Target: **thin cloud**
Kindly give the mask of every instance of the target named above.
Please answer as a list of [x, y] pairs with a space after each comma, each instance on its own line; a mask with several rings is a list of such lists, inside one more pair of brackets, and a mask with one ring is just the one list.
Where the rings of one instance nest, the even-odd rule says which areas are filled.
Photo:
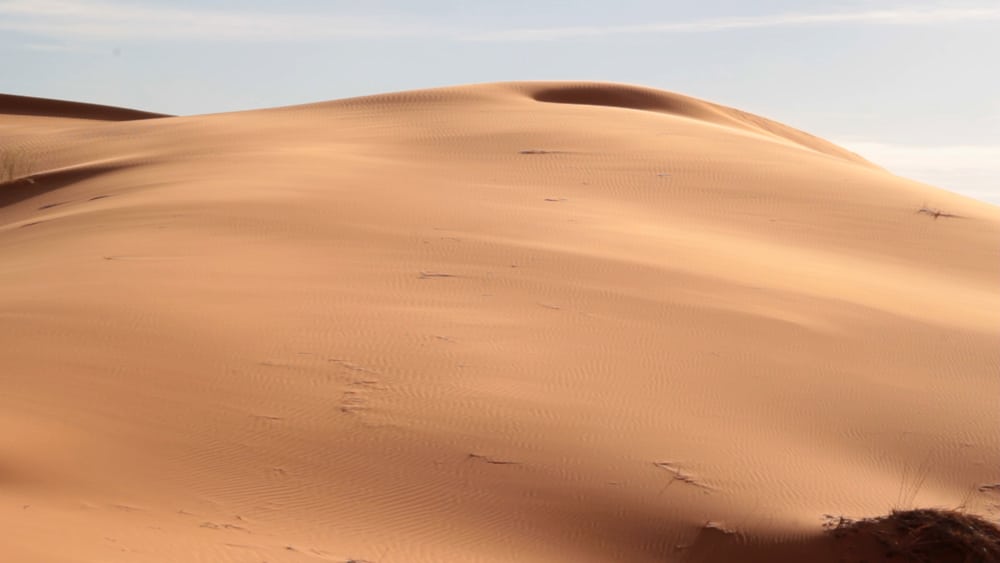
[[580, 26], [478, 30], [441, 23], [437, 25], [401, 17], [332, 15], [328, 13], [293, 13], [238, 10], [182, 9], [162, 5], [122, 3], [99, 0], [0, 0], [0, 30], [63, 39], [96, 40], [175, 40], [304, 41], [371, 38], [414, 37], [481, 41], [541, 41], [629, 34], [704, 33], [743, 29], [851, 24], [887, 25], [936, 25], [959, 22], [1000, 20], [1000, 7], [956, 8], [933, 7], [825, 13], [791, 13], [733, 18], [695, 20], [612, 26]]
[[28, 51], [61, 53], [70, 52], [78, 52], [83, 50], [81, 47], [73, 45], [56, 44], [48, 43], [27, 43], [20, 45], [20, 49]]
[[585, 26], [511, 29], [467, 36], [467, 38], [488, 41], [533, 41], [630, 34], [683, 33], [704, 33], [759, 28], [794, 27], [845, 24], [889, 25], [896, 26], [923, 25], [975, 21], [991, 21], [1000, 20], [1000, 6], [984, 8], [910, 8], [853, 12], [815, 13], [791, 13], [744, 17], [612, 26]]
[[323, 14], [251, 12], [240, 10], [227, 11], [199, 9], [181, 9], [156, 5], [140, 5], [84, 0], [0, 0], [0, 29], [50, 37], [101, 40], [129, 39], [170, 40], [198, 39], [209, 40], [252, 40], [281, 41], [419, 36], [432, 35], [435, 30], [423, 25], [372, 18]]

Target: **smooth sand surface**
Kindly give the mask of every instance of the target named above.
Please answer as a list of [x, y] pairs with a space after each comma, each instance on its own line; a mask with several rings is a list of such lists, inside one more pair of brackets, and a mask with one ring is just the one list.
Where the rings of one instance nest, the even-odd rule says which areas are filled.
[[0, 144], [18, 180], [0, 185], [0, 560], [23, 562], [620, 562], [835, 561], [820, 529], [825, 515], [876, 516], [896, 507], [957, 506], [994, 519], [1000, 514], [1000, 345], [1000, 208], [893, 175], [830, 143], [757, 116], [671, 93], [622, 85], [578, 83], [503, 83], [392, 94], [277, 109], [177, 118], [66, 102], [0, 96]]

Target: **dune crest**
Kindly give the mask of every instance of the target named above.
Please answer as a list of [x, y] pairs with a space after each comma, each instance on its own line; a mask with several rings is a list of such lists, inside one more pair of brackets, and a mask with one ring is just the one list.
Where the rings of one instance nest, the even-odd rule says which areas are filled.
[[18, 115], [40, 117], [54, 117], [102, 121], [124, 121], [168, 117], [168, 115], [137, 110], [93, 104], [6, 94], [0, 94], [0, 115]]
[[700, 120], [728, 127], [734, 127], [781, 138], [815, 151], [869, 166], [875, 166], [859, 156], [824, 140], [756, 115], [682, 95], [636, 86], [593, 83], [567, 83], [554, 85], [543, 85], [529, 91], [533, 99], [544, 102], [604, 106], [659, 112]]
[[997, 520], [1000, 432], [997, 426], [1000, 209], [892, 175], [837, 146], [766, 119], [686, 96], [628, 85], [528, 81], [441, 88], [246, 112], [177, 117], [62, 102], [0, 96], [0, 145], [18, 158], [17, 173], [0, 185], [0, 424], [0, 520], [7, 532], [0, 559], [15, 561], [123, 561], [620, 562], [840, 561], [851, 553], [821, 529], [829, 514], [855, 520], [887, 514], [891, 508], [956, 507]]

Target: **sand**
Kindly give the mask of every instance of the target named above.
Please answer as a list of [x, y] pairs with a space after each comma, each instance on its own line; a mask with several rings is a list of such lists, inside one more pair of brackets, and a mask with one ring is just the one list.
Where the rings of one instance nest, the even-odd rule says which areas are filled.
[[835, 561], [823, 515], [863, 518], [906, 507], [956, 507], [995, 519], [1000, 515], [1000, 346], [1000, 208], [896, 176], [837, 146], [761, 117], [673, 93], [611, 83], [494, 83], [401, 93], [274, 109], [185, 117], [9, 96], [0, 97], [0, 140], [11, 178], [0, 186], [0, 485], [0, 560], [24, 562], [613, 562]]

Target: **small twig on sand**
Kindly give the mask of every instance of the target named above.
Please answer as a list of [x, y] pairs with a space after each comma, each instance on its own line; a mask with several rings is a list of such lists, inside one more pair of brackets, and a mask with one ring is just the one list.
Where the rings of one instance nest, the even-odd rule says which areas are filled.
[[451, 278], [458, 277], [457, 275], [449, 273], [439, 272], [421, 271], [419, 277], [420, 279], [441, 278]]
[[534, 149], [520, 150], [518, 154], [527, 155], [534, 155], [557, 154], [565, 154], [565, 151], [552, 150]]
[[930, 208], [925, 206], [916, 211], [919, 213], [926, 214], [932, 216], [936, 221], [939, 217], [950, 218], [961, 218], [963, 217], [955, 214], [947, 213], [935, 208]]
[[653, 465], [658, 468], [668, 471], [673, 475], [673, 481], [677, 481], [710, 491], [715, 490], [714, 488], [702, 482], [695, 476], [685, 472], [674, 464], [669, 462], [654, 462]]
[[498, 459], [483, 455], [479, 454], [471, 453], [466, 456], [470, 459], [474, 459], [482, 461], [489, 464], [498, 465], [519, 465], [522, 463], [514, 461]]

